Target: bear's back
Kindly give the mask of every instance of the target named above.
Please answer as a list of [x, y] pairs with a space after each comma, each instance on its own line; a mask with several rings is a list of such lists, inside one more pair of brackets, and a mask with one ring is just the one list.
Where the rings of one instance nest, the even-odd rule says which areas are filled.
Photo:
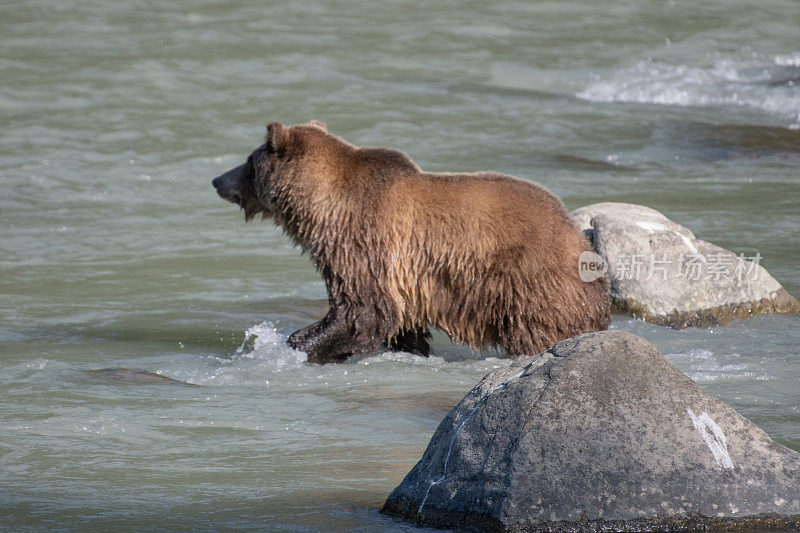
[[566, 242], [569, 248], [585, 248], [582, 235], [568, 215], [561, 201], [544, 188], [536, 184], [505, 175], [489, 172], [458, 174], [421, 172], [416, 174], [404, 174], [391, 186], [383, 207], [384, 212], [390, 209], [400, 218], [405, 219], [403, 223], [426, 233], [425, 241], [438, 240], [447, 248], [477, 246], [494, 251], [523, 246], [526, 252], [552, 246], [554, 242]]

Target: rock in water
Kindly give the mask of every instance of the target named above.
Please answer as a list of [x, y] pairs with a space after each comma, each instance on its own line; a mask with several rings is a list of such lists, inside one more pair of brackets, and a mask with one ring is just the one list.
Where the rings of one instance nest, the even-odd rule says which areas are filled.
[[629, 312], [642, 319], [662, 325], [679, 328], [690, 326], [704, 327], [728, 322], [732, 319], [767, 313], [800, 313], [800, 302], [789, 294], [760, 264], [761, 256], [744, 257], [705, 241], [697, 239], [690, 230], [670, 220], [656, 210], [640, 205], [620, 203], [599, 203], [577, 209], [570, 214], [578, 224], [592, 239], [595, 250], [607, 263], [610, 280], [613, 311]]
[[675, 369], [649, 342], [630, 333], [612, 330], [586, 334], [561, 342], [537, 357], [519, 359], [514, 365], [488, 374], [441, 422], [421, 460], [386, 500], [382, 512], [434, 527], [476, 527], [493, 531], [682, 529], [711, 526], [734, 527], [800, 527], [800, 454], [772, 441], [763, 431]]
[[144, 370], [125, 368], [104, 368], [106, 369], [89, 370], [85, 371], [87, 375], [99, 382], [109, 383], [113, 382], [120, 383], [141, 385], [156, 384], [174, 384], [192, 386], [192, 384], [183, 382], [167, 376]]

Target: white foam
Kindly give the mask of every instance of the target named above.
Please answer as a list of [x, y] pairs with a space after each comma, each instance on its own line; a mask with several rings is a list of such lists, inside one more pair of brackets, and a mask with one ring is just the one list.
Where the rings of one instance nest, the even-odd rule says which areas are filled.
[[774, 63], [779, 66], [800, 67], [800, 53], [792, 55], [782, 55], [774, 57]]
[[711, 106], [728, 105], [749, 107], [785, 116], [795, 124], [800, 124], [800, 91], [792, 82], [781, 83], [771, 86], [769, 82], [786, 75], [786, 69], [800, 66], [800, 55], [774, 57], [770, 63], [748, 60], [718, 59], [708, 67], [676, 65], [648, 60], [616, 71], [597, 75], [594, 81], [574, 95], [579, 98], [591, 101], [641, 103], [681, 106]]
[[293, 349], [288, 345], [286, 334], [278, 329], [272, 322], [265, 321], [245, 329], [244, 339], [231, 355], [208, 356], [200, 358], [192, 357], [188, 366], [184, 360], [179, 367], [158, 369], [160, 373], [188, 383], [199, 385], [257, 385], [272, 386], [289, 383], [303, 383], [318, 369], [322, 368], [320, 379], [335, 381], [355, 368], [360, 372], [373, 377], [392, 372], [418, 372], [423, 374], [444, 372], [454, 376], [475, 373], [482, 375], [496, 369], [511, 365], [514, 360], [495, 357], [475, 358], [451, 361], [439, 356], [423, 357], [405, 352], [383, 351], [373, 355], [352, 357], [342, 365], [326, 365], [322, 367], [307, 364], [307, 354]]
[[710, 351], [703, 349], [693, 349], [687, 352], [665, 354], [667, 358], [678, 368], [694, 381], [703, 384], [718, 382], [732, 382], [756, 380], [768, 380], [772, 379], [763, 369], [745, 361], [740, 354], [734, 353], [717, 355]]
[[365, 358], [357, 361], [358, 365], [368, 366], [372, 364], [391, 363], [400, 363], [421, 366], [441, 367], [447, 364], [444, 358], [435, 356], [423, 357], [413, 354], [405, 352], [385, 351]]
[[434, 371], [441, 370], [451, 370], [455, 372], [478, 372], [487, 373], [493, 370], [509, 366], [515, 361], [511, 358], [489, 357], [477, 359], [468, 359], [453, 361], [449, 361], [442, 357], [433, 355], [425, 357], [405, 352], [399, 352], [387, 350], [356, 361], [357, 365], [367, 366], [374, 365], [402, 364], [418, 367], [431, 367]]

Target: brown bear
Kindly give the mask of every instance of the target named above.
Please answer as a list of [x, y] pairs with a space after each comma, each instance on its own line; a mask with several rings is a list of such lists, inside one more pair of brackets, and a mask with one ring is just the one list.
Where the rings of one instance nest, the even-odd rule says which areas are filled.
[[453, 340], [477, 348], [486, 347], [501, 348], [511, 355], [534, 355], [570, 336], [608, 328], [610, 305], [606, 277], [587, 283], [580, 280], [578, 266], [579, 254], [592, 248], [556, 197], [536, 184], [492, 172], [462, 174], [424, 172], [403, 153], [383, 148], [357, 147], [329, 133], [322, 122], [313, 121], [288, 128], [276, 122], [269, 124], [266, 143], [256, 149], [243, 164], [212, 180], [220, 197], [242, 206], [247, 221], [258, 214], [272, 218], [311, 259], [326, 282], [330, 309], [323, 319], [290, 335], [288, 343], [308, 354], [308, 361], [322, 363], [342, 361], [352, 354], [373, 352], [382, 342], [391, 348], [428, 356], [429, 323], [447, 333]]

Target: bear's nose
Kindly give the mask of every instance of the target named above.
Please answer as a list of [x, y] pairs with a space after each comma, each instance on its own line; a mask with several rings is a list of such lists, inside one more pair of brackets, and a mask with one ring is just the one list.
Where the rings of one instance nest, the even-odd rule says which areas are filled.
[[217, 177], [212, 180], [212, 185], [215, 189], [219, 189], [220, 186], [222, 182], [221, 177]]

